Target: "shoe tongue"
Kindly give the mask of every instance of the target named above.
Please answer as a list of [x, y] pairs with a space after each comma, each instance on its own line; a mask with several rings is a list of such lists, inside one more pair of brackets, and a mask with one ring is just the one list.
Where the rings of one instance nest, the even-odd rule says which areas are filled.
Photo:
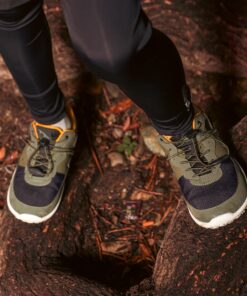
[[196, 131], [192, 129], [189, 131], [184, 135], [180, 135], [168, 136], [164, 136], [165, 139], [170, 142], [177, 142], [181, 140], [181, 139], [185, 137], [189, 139], [195, 135]]
[[53, 128], [52, 126], [47, 127], [42, 125], [36, 124], [36, 126], [35, 126], [37, 134], [40, 140], [41, 139], [45, 138], [47, 139], [51, 142], [55, 142], [59, 136], [60, 136], [62, 132], [63, 131], [56, 127]]
[[210, 129], [211, 128], [210, 124], [207, 119], [202, 113], [197, 113], [199, 114], [196, 114], [192, 122], [191, 129], [185, 134], [181, 135], [169, 136], [164, 136], [165, 139], [170, 142], [177, 142], [181, 140], [181, 139], [185, 137], [185, 138], [189, 139], [195, 136], [198, 132], [199, 131], [205, 131]]

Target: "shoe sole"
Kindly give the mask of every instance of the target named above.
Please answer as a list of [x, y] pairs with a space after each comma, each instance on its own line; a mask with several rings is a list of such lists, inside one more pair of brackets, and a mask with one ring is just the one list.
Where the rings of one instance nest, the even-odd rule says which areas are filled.
[[[61, 188], [61, 192], [59, 197], [58, 202], [53, 210], [47, 215], [43, 217], [41, 217], [34, 215], [26, 213], [21, 214], [16, 211], [12, 206], [10, 202], [10, 187], [9, 187], [7, 195], [7, 204], [8, 208], [10, 211], [17, 219], [22, 221], [23, 222], [31, 224], [36, 224], [41, 223], [46, 221], [54, 215], [58, 208], [61, 202], [65, 186], [65, 184], [66, 176], [65, 179]], [[12, 177], [11, 184], [13, 180], [15, 175], [16, 169], [15, 170]]]
[[226, 213], [216, 217], [211, 220], [209, 221], [211, 222], [203, 222], [194, 217], [190, 211], [188, 210], [191, 216], [195, 223], [204, 228], [212, 229], [216, 229], [217, 228], [222, 227], [231, 223], [235, 220], [239, 218], [245, 211], [247, 206], [247, 197], [245, 201], [242, 205], [236, 212], [232, 213]]
[[[235, 220], [239, 218], [245, 211], [247, 206], [247, 196], [246, 199], [239, 209], [236, 212], [232, 213], [226, 213], [218, 216], [210, 220], [210, 222], [203, 222], [194, 217], [192, 213], [191, 213], [189, 209], [188, 210], [191, 216], [195, 223], [204, 228], [212, 229], [216, 229], [220, 227], [222, 227], [231, 223]], [[245, 178], [246, 184], [247, 182], [247, 178], [242, 168], [236, 160], [236, 159], [233, 160], [239, 165], [241, 172]]]

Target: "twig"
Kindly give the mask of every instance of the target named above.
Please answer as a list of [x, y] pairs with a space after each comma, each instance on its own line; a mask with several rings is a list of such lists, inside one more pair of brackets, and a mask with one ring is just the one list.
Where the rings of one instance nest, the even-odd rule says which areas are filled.
[[137, 118], [139, 114], [142, 110], [139, 108], [138, 108], [134, 113], [132, 117], [132, 122], [135, 123], [137, 122]]
[[109, 225], [114, 226], [116, 225], [114, 224], [110, 221], [104, 217], [100, 215], [93, 205], [90, 205], [93, 207], [95, 215], [104, 222]]
[[153, 257], [151, 252], [150, 251], [146, 246], [145, 244], [141, 243], [139, 245], [140, 249], [145, 256], [146, 257]]
[[157, 158], [157, 157], [158, 156], [154, 155], [151, 160], [150, 160], [148, 164], [144, 165], [143, 167], [148, 170], [152, 169], [152, 167], [153, 167], [155, 162]]
[[162, 248], [163, 243], [166, 241], [170, 234], [173, 230], [174, 224], [176, 223], [178, 212], [178, 210], [180, 206], [181, 202], [181, 200], [179, 200], [175, 210], [174, 211], [169, 223], [169, 224], [166, 230], [163, 240], [163, 242], [160, 248]]
[[151, 195], [159, 196], [163, 196], [166, 194], [159, 192], [151, 191], [139, 188], [135, 188], [138, 190], [136, 191], [139, 191], [150, 194]]
[[142, 216], [142, 219], [148, 215], [148, 214], [154, 210], [154, 208], [149, 209], [146, 213], [145, 212]]
[[117, 238], [116, 241], [127, 241], [131, 240], [135, 239], [133, 240], [138, 240], [136, 235], [125, 235], [127, 236], [122, 236]]
[[172, 208], [170, 205], [163, 215], [158, 226], [160, 226], [164, 221], [172, 210]]
[[103, 91], [104, 97], [106, 100], [108, 106], [110, 107], [111, 106], [109, 93], [107, 88], [105, 84], [103, 86]]
[[125, 131], [139, 128], [139, 124], [138, 123], [134, 123], [130, 125], [129, 126]]
[[144, 220], [142, 224], [142, 227], [146, 228], [152, 226], [154, 226], [155, 222], [153, 221], [148, 221]]
[[127, 98], [123, 100], [116, 104], [112, 106], [107, 110], [104, 112], [107, 116], [108, 115], [112, 113], [120, 113], [128, 109], [132, 106], [133, 103], [131, 99]]
[[127, 131], [129, 129], [131, 121], [130, 116], [127, 116], [127, 117], [122, 127], [123, 132], [124, 131]]
[[145, 189], [149, 191], [151, 191], [154, 185], [154, 182], [157, 165], [157, 157], [155, 154], [154, 156], [150, 163], [151, 171], [151, 175], [146, 185], [145, 184]]
[[92, 219], [93, 224], [95, 231], [96, 237], [96, 241], [99, 251], [99, 255], [101, 261], [102, 259], [102, 249], [101, 245], [102, 241], [100, 234], [100, 232], [98, 228], [96, 216], [95, 210], [93, 206], [91, 204], [90, 208]]
[[94, 147], [91, 141], [91, 139], [87, 130], [87, 136], [90, 149], [92, 156], [98, 169], [102, 178], [103, 174], [103, 170], [101, 164], [100, 166], [100, 162], [98, 158]]
[[150, 247], [150, 246], [142, 232], [140, 230], [140, 234], [142, 242], [141, 244], [140, 242], [140, 247], [144, 254], [145, 254], [145, 252], [148, 254], [150, 255], [147, 257], [149, 257], [154, 261], [155, 261], [155, 257]]
[[131, 227], [126, 227], [124, 228], [111, 230], [106, 233], [109, 234], [117, 232], [126, 231], [131, 230], [131, 231], [135, 230]]
[[107, 255], [120, 260], [122, 261], [126, 261], [126, 260], [125, 256], [121, 255], [122, 256], [114, 254], [109, 252], [103, 251], [103, 254], [106, 255]]

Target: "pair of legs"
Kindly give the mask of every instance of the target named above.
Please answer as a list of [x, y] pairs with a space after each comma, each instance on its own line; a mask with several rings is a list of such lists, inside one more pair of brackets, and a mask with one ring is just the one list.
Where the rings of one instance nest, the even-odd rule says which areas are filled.
[[[140, 0], [107, 0], [70, 0], [62, 2], [65, 18], [74, 47], [84, 63], [99, 77], [115, 83], [138, 105], [145, 111], [158, 131], [167, 134], [185, 133], [191, 126], [193, 114], [193, 109], [185, 106], [187, 90], [183, 68], [179, 55], [171, 40], [159, 31], [153, 28], [149, 20], [141, 8]], [[43, 124], [53, 124], [65, 117], [63, 96], [59, 88], [53, 62], [49, 28], [42, 7], [43, 1], [32, 0], [24, 4], [8, 10], [0, 10], [0, 51], [23, 95], [26, 99], [34, 119]]]
[[[170, 162], [179, 183], [190, 213], [196, 223], [207, 228], [216, 228], [230, 223], [243, 213], [247, 205], [247, 190], [245, 174], [237, 162], [230, 157], [228, 148], [219, 138], [210, 121], [205, 114], [199, 113], [194, 116], [187, 88], [182, 64], [178, 52], [169, 38], [154, 28], [141, 8], [140, 0], [62, 0], [64, 15], [74, 47], [85, 64], [99, 77], [116, 83], [131, 99], [145, 111], [160, 134], [159, 138], [161, 146], [169, 156]], [[58, 122], [68, 117], [68, 111], [65, 112], [63, 95], [58, 86], [52, 56], [49, 28], [42, 9], [42, 0], [31, 0], [20, 6], [6, 10], [0, 10], [0, 51], [29, 106], [35, 121], [31, 124], [30, 141], [24, 148], [9, 188], [7, 200], [9, 208], [16, 217], [24, 222], [37, 223], [45, 221], [54, 214], [61, 200], [70, 161], [76, 141], [75, 121], [70, 110], [71, 127], [65, 129], [58, 127]]]

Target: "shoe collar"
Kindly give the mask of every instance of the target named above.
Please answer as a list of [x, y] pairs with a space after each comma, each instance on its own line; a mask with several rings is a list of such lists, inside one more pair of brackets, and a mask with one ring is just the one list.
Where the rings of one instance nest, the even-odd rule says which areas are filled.
[[[196, 131], [200, 130], [202, 126], [201, 127], [202, 122], [200, 120], [200, 124], [198, 124], [198, 117], [199, 117], [203, 114], [201, 113], [202, 112], [198, 113], [194, 116], [191, 126], [191, 128], [186, 134], [182, 135], [175, 136], [169, 135], [162, 135], [163, 139], [167, 140], [166, 141], [171, 143], [176, 142], [180, 140], [184, 137], [190, 138], [191, 137], [196, 134]], [[203, 128], [204, 130], [204, 127]]]
[[67, 132], [76, 131], [77, 126], [76, 125], [76, 120], [71, 104], [67, 104], [65, 108], [67, 114], [70, 119], [71, 123], [71, 128], [69, 129], [63, 129], [54, 125], [49, 125], [38, 123], [37, 121], [33, 121], [32, 123], [32, 127], [34, 131], [34, 134], [37, 139], [45, 138], [50, 139], [55, 142], [59, 142], [63, 135]]

